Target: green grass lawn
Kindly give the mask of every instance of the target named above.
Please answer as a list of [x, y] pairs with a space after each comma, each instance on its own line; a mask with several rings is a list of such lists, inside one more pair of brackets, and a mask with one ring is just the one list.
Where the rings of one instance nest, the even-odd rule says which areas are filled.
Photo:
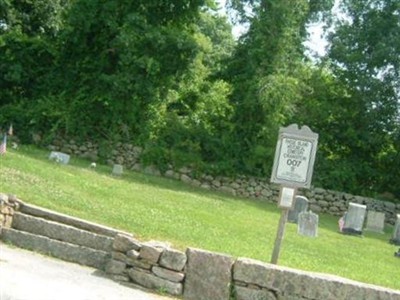
[[[230, 254], [236, 257], [247, 257], [269, 262], [271, 257], [280, 215], [280, 211], [275, 204], [233, 197], [188, 186], [178, 181], [127, 171], [119, 178], [111, 176], [111, 167], [102, 165], [93, 170], [89, 169], [89, 161], [72, 158], [69, 165], [60, 165], [48, 160], [49, 152], [26, 146], [16, 151], [10, 151], [4, 156], [0, 157], [0, 193], [16, 194], [23, 201], [130, 232], [143, 241], [152, 239], [171, 242], [174, 248], [184, 250], [188, 247], [193, 247]], [[365, 232], [363, 237], [347, 236], [338, 233], [337, 218], [327, 215], [320, 215], [318, 238], [309, 238], [297, 235], [297, 224], [287, 223], [278, 264], [299, 269], [332, 274], [368, 283], [400, 289], [399, 271], [400, 267], [400, 259], [393, 256], [397, 248], [388, 244], [393, 228], [387, 227], [385, 235]]]

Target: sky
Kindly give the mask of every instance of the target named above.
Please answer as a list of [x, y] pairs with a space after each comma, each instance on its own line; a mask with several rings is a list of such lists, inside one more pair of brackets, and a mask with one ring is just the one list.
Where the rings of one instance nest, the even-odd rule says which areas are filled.
[[[326, 52], [325, 48], [328, 44], [326, 40], [321, 37], [323, 30], [323, 24], [320, 23], [316, 24], [311, 24], [307, 27], [310, 34], [309, 40], [305, 42], [305, 46], [309, 48], [311, 53], [315, 53], [319, 56], [323, 56]], [[247, 31], [247, 26], [239, 24], [237, 25], [233, 25], [232, 33], [235, 38], [241, 37], [239, 36]], [[220, 0], [216, 3], [218, 3], [221, 10], [221, 14], [226, 14], [224, 7], [227, 0]]]

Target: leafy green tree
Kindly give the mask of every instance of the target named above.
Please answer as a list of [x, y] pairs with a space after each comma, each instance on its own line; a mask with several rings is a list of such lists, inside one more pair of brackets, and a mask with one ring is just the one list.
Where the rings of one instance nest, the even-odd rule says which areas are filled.
[[306, 39], [306, 25], [311, 19], [315, 20], [318, 11], [312, 11], [328, 7], [333, 1], [322, 1], [325, 5], [319, 6], [313, 1], [264, 1], [230, 1], [230, 6], [238, 10], [240, 19], [249, 23], [249, 31], [241, 37], [234, 56], [225, 75], [227, 80], [232, 83], [234, 88], [232, 102], [235, 108], [236, 137], [241, 145], [238, 149], [238, 168], [244, 171], [261, 175], [269, 174], [273, 159], [277, 133], [280, 126], [285, 125], [292, 115], [298, 102], [302, 100], [302, 85], [297, 70], [302, 64], [304, 49], [302, 42]]
[[230, 161], [228, 153], [231, 148], [229, 137], [232, 131], [231, 115], [232, 109], [228, 97], [231, 91], [230, 85], [219, 79], [217, 75], [223, 68], [222, 61], [230, 56], [234, 46], [234, 42], [231, 32], [231, 28], [227, 22], [226, 18], [203, 11], [196, 23], [194, 37], [200, 50], [190, 64], [184, 73], [169, 90], [165, 101], [152, 111], [158, 116], [153, 124], [153, 137], [149, 141], [149, 146], [144, 159], [153, 160], [164, 158], [164, 162], [173, 163], [177, 166], [188, 165], [196, 165], [197, 169], [206, 168], [210, 171], [232, 170], [234, 164]]
[[351, 168], [354, 185], [352, 191], [370, 194], [374, 192], [394, 191], [393, 186], [400, 179], [395, 171], [388, 177], [386, 172], [400, 166], [400, 161], [398, 155], [398, 135], [400, 76], [399, 77], [400, 58], [398, 54], [400, 50], [400, 2], [395, 0], [375, 1], [364, 1], [346, 0], [341, 2], [341, 13], [335, 24], [335, 29], [329, 38], [331, 44], [328, 54], [328, 58], [334, 75], [342, 82], [352, 103], [346, 106], [348, 112], [341, 118], [340, 125], [337, 129], [336, 143], [348, 149], [347, 153], [341, 153], [339, 157], [347, 163], [347, 168], [337, 171], [345, 174]]
[[65, 0], [5, 0], [0, 3], [0, 33], [10, 31], [18, 31], [28, 36], [46, 35], [51, 36], [56, 35], [62, 25], [62, 14], [69, 1]]
[[59, 0], [39, 0], [35, 1], [25, 0], [5, 0], [0, 2], [0, 120], [0, 124], [13, 122], [19, 130], [21, 138], [29, 137], [29, 128], [33, 126], [30, 109], [37, 104], [36, 101], [43, 91], [48, 91], [48, 75], [52, 70], [57, 52], [54, 40], [62, 24], [62, 13], [67, 6], [67, 1]]
[[168, 89], [186, 69], [198, 50], [192, 34], [191, 25], [204, 1], [121, 1], [79, 0], [72, 3], [65, 22], [65, 27], [59, 37], [60, 54], [58, 64], [56, 88], [62, 96], [58, 101], [65, 111], [64, 130], [70, 133], [79, 133], [85, 135], [130, 139], [149, 136], [146, 123], [154, 116], [149, 115], [149, 106], [162, 100], [166, 95]]

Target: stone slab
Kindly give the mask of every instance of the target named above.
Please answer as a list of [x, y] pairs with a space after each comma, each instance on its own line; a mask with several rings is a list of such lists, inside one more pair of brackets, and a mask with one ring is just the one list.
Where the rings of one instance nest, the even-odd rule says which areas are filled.
[[309, 204], [309, 202], [307, 198], [303, 196], [296, 196], [295, 199], [295, 201], [293, 209], [290, 209], [288, 213], [288, 217], [287, 221], [293, 223], [297, 223], [298, 221], [298, 217], [300, 213], [307, 211]]
[[72, 226], [95, 233], [113, 237], [120, 233], [124, 232], [115, 229], [74, 217], [57, 212], [30, 204], [20, 202], [20, 206], [19, 211], [25, 214], [31, 215], [39, 217]]
[[128, 270], [128, 274], [131, 279], [136, 283], [147, 288], [157, 290], [161, 290], [169, 294], [178, 296], [182, 294], [183, 289], [183, 285], [180, 283], [175, 283], [158, 277], [150, 273], [144, 272], [133, 268]]
[[177, 250], [171, 249], [165, 249], [160, 258], [160, 260], [159, 264], [164, 267], [175, 271], [179, 271], [183, 270], [184, 266], [186, 265], [187, 259], [186, 254], [183, 252]]
[[12, 226], [14, 229], [48, 237], [54, 239], [74, 244], [108, 252], [112, 251], [113, 238], [96, 234], [67, 225], [61, 224], [53, 221], [49, 221], [44, 219], [35, 217], [16, 212], [14, 216]]
[[187, 251], [187, 259], [185, 284], [184, 295], [184, 300], [228, 300], [230, 295], [231, 276], [232, 277], [231, 271], [234, 260], [231, 256], [210, 252], [204, 250], [189, 248]]
[[[234, 274], [233, 278], [235, 283], [237, 282], [241, 285], [256, 286], [269, 291], [273, 291], [278, 299], [372, 299], [379, 299], [384, 300], [400, 299], [400, 291], [389, 289], [382, 287], [350, 280], [342, 277], [327, 274], [310, 272], [274, 265], [246, 258], [239, 258], [234, 265]], [[254, 294], [248, 291], [250, 296]]]
[[235, 288], [236, 300], [275, 300], [277, 299], [273, 292], [263, 289], [253, 289], [245, 287], [236, 286]]
[[22, 248], [37, 251], [44, 254], [53, 256], [64, 260], [81, 264], [103, 270], [110, 257], [109, 253], [102, 251], [58, 241], [48, 238], [12, 229], [7, 229], [3, 228], [1, 234], [1, 238], [5, 241]]
[[365, 230], [384, 234], [385, 214], [386, 213], [374, 211], [368, 211], [367, 214], [367, 218], [366, 223]]

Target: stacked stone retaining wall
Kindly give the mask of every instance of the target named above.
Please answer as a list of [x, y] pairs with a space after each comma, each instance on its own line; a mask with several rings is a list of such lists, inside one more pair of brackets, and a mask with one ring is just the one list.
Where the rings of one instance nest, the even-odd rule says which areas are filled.
[[[210, 190], [218, 191], [241, 197], [256, 199], [272, 202], [276, 202], [279, 194], [279, 187], [269, 182], [269, 179], [244, 176], [238, 176], [235, 178], [231, 178], [219, 176], [214, 176], [207, 174], [199, 175], [192, 169], [185, 167], [177, 169], [170, 168], [164, 172], [162, 172], [153, 166], [144, 166], [140, 164], [140, 156], [142, 152], [142, 148], [129, 144], [117, 143], [114, 148], [109, 153], [107, 160], [108, 165], [121, 164], [126, 169], [177, 179], [191, 185]], [[400, 203], [396, 204], [392, 202], [354, 195], [348, 193], [320, 188], [312, 188], [308, 190], [300, 190], [299, 193], [307, 197], [310, 203], [310, 208], [313, 212], [320, 213], [327, 213], [336, 216], [341, 216], [346, 212], [349, 202], [357, 203], [366, 205], [368, 210], [376, 211], [385, 213], [385, 223], [393, 225], [396, 220], [396, 215], [400, 213]], [[94, 161], [98, 159], [98, 145], [91, 142], [87, 142], [79, 144], [73, 140], [68, 140], [57, 139], [48, 147], [52, 151], [61, 151], [79, 157], [90, 159]]]
[[183, 291], [183, 282], [185, 278], [184, 268], [187, 260], [185, 253], [170, 248], [168, 244], [154, 241], [151, 241], [143, 243], [137, 240], [132, 236], [120, 234], [115, 237], [113, 245], [112, 258], [108, 263], [105, 270], [116, 280], [124, 282], [132, 281], [135, 283], [150, 289], [166, 292], [171, 295], [182, 295]]
[[[109, 274], [111, 279], [124, 283], [132, 282], [143, 287], [175, 296], [181, 296], [187, 300], [273, 300], [296, 299], [310, 300], [323, 299], [365, 299], [400, 300], [400, 291], [362, 283], [331, 275], [307, 272], [278, 266], [246, 258], [235, 258], [228, 255], [197, 249], [189, 248], [184, 252], [172, 248], [168, 243], [154, 241], [142, 242], [129, 233], [116, 230], [25, 203], [14, 196], [10, 196], [0, 193], [1, 217], [10, 216], [7, 226], [2, 227], [0, 233], [1, 239], [14, 244], [70, 261], [92, 266]], [[94, 237], [100, 232], [106, 235]]]

